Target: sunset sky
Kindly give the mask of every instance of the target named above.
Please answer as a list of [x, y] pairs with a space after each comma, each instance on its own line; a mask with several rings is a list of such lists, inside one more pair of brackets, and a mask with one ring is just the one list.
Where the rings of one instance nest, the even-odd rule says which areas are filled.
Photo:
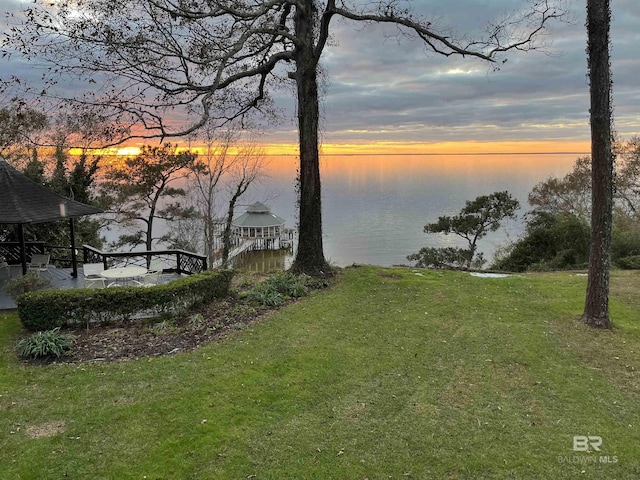
[[[323, 57], [325, 101], [322, 109], [323, 153], [347, 154], [366, 153], [402, 153], [563, 152], [586, 152], [589, 148], [587, 64], [586, 60], [585, 1], [570, 1], [572, 12], [571, 23], [556, 23], [546, 40], [552, 42], [546, 52], [512, 53], [496, 73], [485, 63], [472, 59], [448, 58], [426, 53], [421, 43], [397, 38], [392, 27], [373, 26], [365, 28], [352, 22], [336, 21], [333, 25], [333, 37]], [[636, 0], [617, 0], [612, 2], [613, 14], [612, 30], [615, 126], [621, 140], [640, 134], [640, 3]], [[445, 2], [434, 0], [413, 0], [411, 4], [415, 10], [443, 26], [450, 25], [455, 31], [464, 32], [477, 27], [522, 3], [511, 0], [456, 0]], [[269, 128], [264, 140], [270, 153], [295, 153], [295, 149], [283, 145], [295, 143], [297, 137], [292, 88], [274, 91], [277, 104], [285, 113], [283, 123]], [[0, 63], [0, 77], [12, 74], [26, 80], [37, 81], [40, 71], [15, 58]], [[3, 0], [1, 10], [15, 10], [21, 1]]]

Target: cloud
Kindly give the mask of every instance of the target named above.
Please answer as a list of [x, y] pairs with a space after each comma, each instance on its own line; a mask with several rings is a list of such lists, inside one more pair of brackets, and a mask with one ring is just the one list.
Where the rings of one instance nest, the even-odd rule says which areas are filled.
[[[558, 24], [548, 39], [552, 44], [548, 53], [533, 52], [509, 54], [507, 63], [494, 73], [478, 61], [425, 55], [417, 42], [396, 42], [375, 31], [340, 31], [339, 45], [324, 58], [330, 81], [326, 102], [325, 141], [345, 141], [353, 135], [364, 141], [402, 139], [434, 141], [443, 140], [499, 140], [503, 139], [542, 140], [587, 139], [589, 134], [588, 121], [588, 90], [584, 12], [576, 10], [573, 24]], [[613, 45], [614, 98], [619, 133], [623, 136], [637, 134], [640, 130], [638, 97], [640, 92], [636, 79], [640, 77], [640, 63], [635, 52], [638, 43], [637, 22], [640, 11], [640, 4], [628, 1], [614, 4]], [[464, 11], [462, 24], [465, 29], [484, 5], [466, 0], [464, 10], [456, 1], [456, 11]]]
[[[556, 22], [546, 40], [551, 44], [544, 52], [510, 52], [497, 72], [493, 66], [474, 58], [444, 57], [428, 51], [423, 42], [402, 35], [395, 26], [364, 25], [338, 19], [332, 25], [331, 40], [322, 57], [323, 98], [322, 113], [323, 139], [325, 143], [363, 143], [377, 141], [409, 142], [530, 140], [585, 141], [589, 138], [585, 15], [584, 2], [573, 2], [572, 23]], [[620, 138], [627, 138], [640, 132], [640, 63], [636, 49], [640, 42], [640, 3], [636, 0], [613, 1], [612, 56], [616, 126]], [[444, 32], [476, 35], [488, 21], [527, 3], [510, 0], [457, 0], [453, 3], [430, 0], [416, 0], [404, 3], [412, 6], [417, 15], [427, 19]], [[271, 128], [268, 142], [296, 142], [295, 105], [291, 87], [272, 90], [272, 95], [288, 120]], [[42, 73], [37, 68], [15, 57], [0, 66], [4, 71], [36, 82]], [[4, 0], [4, 10], [15, 10], [22, 3], [16, 0]]]

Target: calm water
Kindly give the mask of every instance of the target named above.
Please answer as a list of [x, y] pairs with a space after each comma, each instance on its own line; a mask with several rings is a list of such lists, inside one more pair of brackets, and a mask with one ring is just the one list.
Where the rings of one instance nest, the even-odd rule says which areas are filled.
[[[507, 190], [521, 202], [520, 218], [528, 210], [527, 195], [533, 186], [551, 175], [561, 176], [570, 171], [578, 155], [574, 154], [513, 155], [373, 156], [324, 156], [321, 164], [323, 183], [323, 221], [325, 256], [331, 262], [339, 266], [361, 263], [381, 265], [407, 264], [406, 256], [417, 251], [424, 246], [464, 246], [465, 242], [452, 235], [427, 235], [423, 233], [423, 225], [437, 220], [438, 216], [457, 214], [467, 200], [497, 191]], [[268, 169], [268, 177], [243, 200], [248, 203], [258, 200], [270, 206], [273, 212], [285, 219], [288, 226], [296, 226], [296, 202], [294, 184], [297, 161], [295, 157], [271, 157]], [[522, 220], [505, 222], [501, 229], [479, 241], [479, 249], [490, 259], [496, 247], [511, 238], [515, 239], [522, 231]]]

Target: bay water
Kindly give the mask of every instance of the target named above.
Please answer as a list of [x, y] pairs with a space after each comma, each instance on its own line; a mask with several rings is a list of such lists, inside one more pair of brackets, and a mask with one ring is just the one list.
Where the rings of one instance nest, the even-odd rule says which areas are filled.
[[[346, 266], [354, 263], [387, 266], [409, 263], [405, 257], [423, 247], [466, 246], [466, 241], [454, 235], [426, 234], [422, 230], [425, 224], [437, 221], [439, 216], [457, 214], [468, 200], [498, 191], [507, 191], [521, 202], [517, 220], [504, 222], [499, 230], [490, 234], [478, 243], [479, 250], [490, 260], [497, 248], [520, 235], [524, 227], [523, 215], [528, 211], [527, 197], [533, 186], [551, 176], [562, 177], [571, 170], [576, 159], [584, 154], [572, 153], [549, 154], [416, 155], [324, 155], [321, 160], [324, 248], [327, 261], [338, 266]], [[265, 179], [250, 190], [241, 202], [246, 205], [258, 200], [271, 207], [271, 211], [285, 219], [287, 227], [296, 227], [297, 215], [295, 180], [298, 161], [296, 156], [274, 156], [269, 158]], [[265, 261], [265, 254], [253, 254], [247, 261]], [[293, 256], [289, 254], [282, 260], [287, 266]], [[241, 206], [237, 209], [240, 215], [245, 209]]]

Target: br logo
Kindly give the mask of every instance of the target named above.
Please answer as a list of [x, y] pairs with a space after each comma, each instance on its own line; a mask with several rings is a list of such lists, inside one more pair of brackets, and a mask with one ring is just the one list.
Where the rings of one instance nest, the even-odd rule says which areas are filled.
[[599, 436], [573, 436], [573, 451], [578, 451], [583, 452], [592, 449], [595, 451], [599, 451], [602, 444], [602, 438]]

